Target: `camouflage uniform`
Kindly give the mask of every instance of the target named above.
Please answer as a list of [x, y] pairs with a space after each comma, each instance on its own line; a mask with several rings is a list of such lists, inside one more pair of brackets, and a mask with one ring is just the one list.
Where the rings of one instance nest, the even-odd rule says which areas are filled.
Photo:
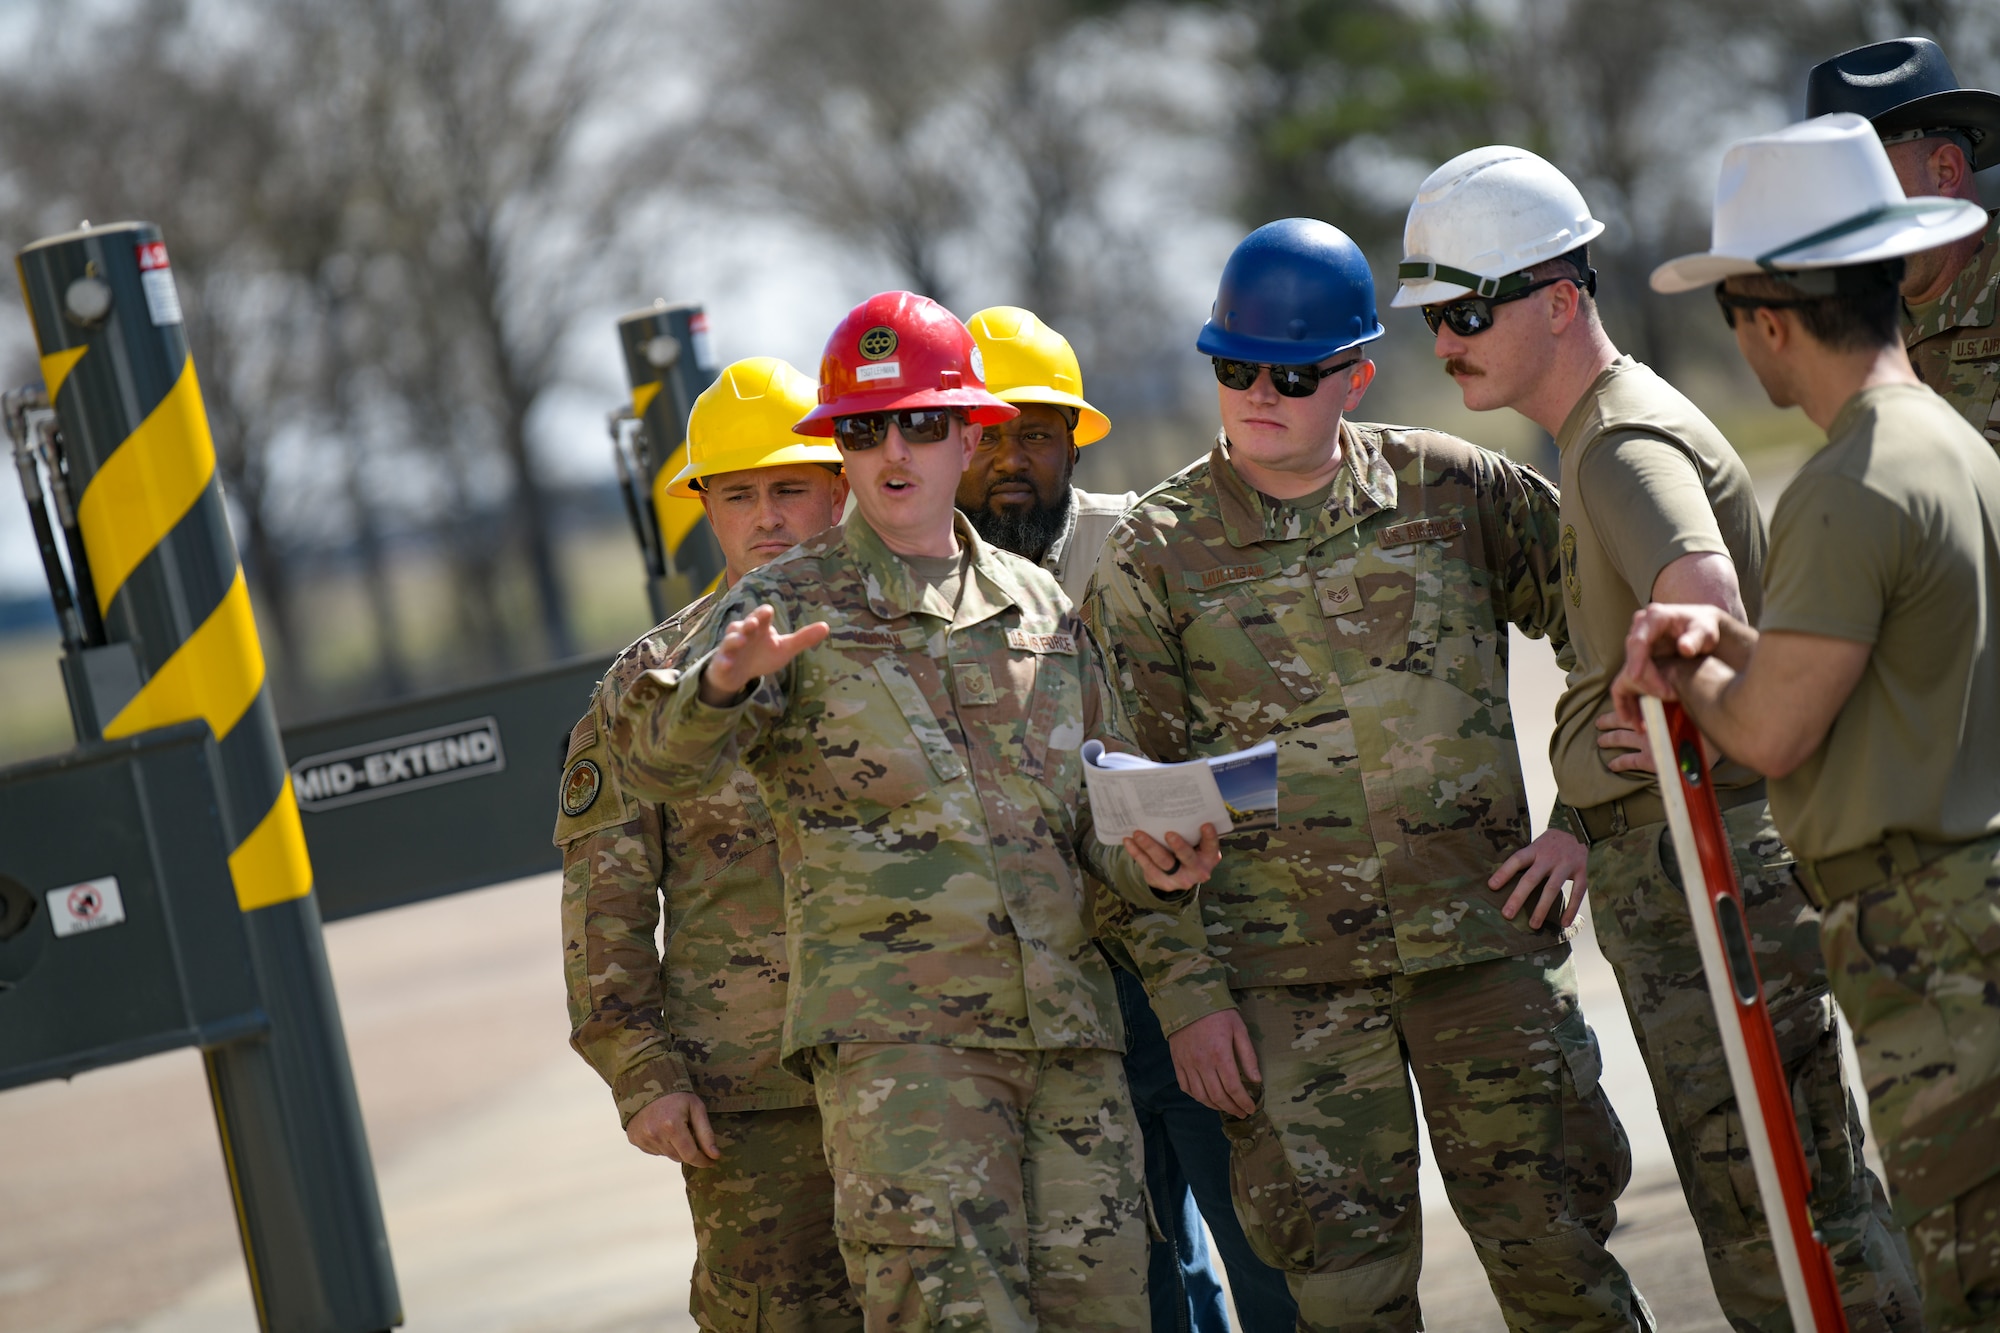
[[1940, 297], [1919, 307], [1904, 306], [1904, 339], [1915, 370], [1924, 383], [1947, 400], [1996, 450], [2000, 450], [2000, 211], [1990, 216], [1981, 247]]
[[1114, 532], [1086, 604], [1145, 752], [1171, 761], [1276, 740], [1280, 783], [1279, 827], [1234, 835], [1201, 900], [1201, 923], [1149, 914], [1132, 934], [1136, 959], [1145, 974], [1241, 1007], [1265, 1077], [1259, 1114], [1234, 1127], [1237, 1209], [1267, 1258], [1287, 1270], [1305, 1325], [1316, 1329], [1417, 1328], [1416, 1133], [1405, 1066], [1414, 1061], [1447, 1186], [1512, 1327], [1650, 1327], [1650, 1315], [1604, 1244], [1630, 1167], [1629, 1146], [1600, 1086], [1596, 1042], [1576, 1008], [1565, 932], [1504, 918], [1486, 877], [1530, 835], [1506, 691], [1508, 622], [1533, 635], [1563, 634], [1554, 490], [1534, 472], [1440, 433], [1345, 422], [1344, 463], [1323, 501], [1265, 502], [1230, 467], [1226, 443], [1143, 498]]
[[[1766, 535], [1751, 480], [1732, 446], [1694, 405], [1644, 365], [1622, 356], [1599, 374], [1555, 434], [1561, 461], [1562, 564], [1573, 665], [1557, 713], [1550, 760], [1571, 829], [1589, 843], [1588, 884], [1596, 936], [1618, 979], [1719, 1303], [1735, 1329], [1787, 1333], [1792, 1326], [1683, 889], [1675, 872], [1658, 784], [1650, 773], [1611, 771], [1594, 720], [1610, 708], [1610, 683], [1624, 662], [1626, 632], [1664, 569], [1692, 553], [1721, 554], [1736, 567], [1749, 620], [1760, 613]], [[1736, 850], [1760, 973], [1814, 1169], [1814, 1213], [1831, 1244], [1851, 1327], [1858, 1330], [1914, 1326], [1920, 1305], [1905, 1246], [1879, 1183], [1862, 1162], [1863, 1127], [1849, 1096], [1818, 937], [1818, 917], [1792, 879], [1791, 856], [1773, 830], [1761, 776], [1726, 759], [1712, 773]]]
[[1992, 1328], [2000, 1298], [2000, 1064], [2000, 836], [1971, 843], [1895, 875], [1877, 886], [1831, 905], [1821, 936], [1843, 1010], [1853, 1024], [1874, 1125], [1896, 1193], [1896, 1216], [1905, 1224], [1925, 1282], [1926, 1312], [1933, 1328]]
[[[1127, 997], [1125, 1068], [1145, 1142], [1147, 1186], [1165, 1238], [1156, 1241], [1150, 1273], [1154, 1327], [1228, 1328], [1222, 1287], [1215, 1279], [1200, 1224], [1205, 1224], [1229, 1276], [1229, 1293], [1242, 1323], [1285, 1327], [1295, 1322], [1296, 1308], [1281, 1275], [1257, 1259], [1228, 1201], [1227, 1162], [1230, 1156], [1221, 1115], [1182, 1091], [1173, 1077], [1168, 1035], [1216, 1008], [1198, 987], [1185, 996], [1169, 983], [1149, 995], [1123, 939], [1135, 909], [1088, 876], [1087, 885], [1100, 944], [1122, 976], [1115, 978]], [[1139, 496], [1088, 492], [1072, 487], [1063, 530], [1040, 561], [1074, 604], [1081, 604], [1108, 534]]]
[[[1698, 1226], [1718, 1300], [1736, 1330], [1790, 1330], [1792, 1325], [1676, 861], [1666, 824], [1653, 822], [1591, 845], [1589, 869], [1594, 931], [1599, 944], [1617, 974], [1691, 1214]], [[1765, 800], [1724, 811], [1764, 989], [1814, 1185], [1810, 1206], [1835, 1264], [1851, 1330], [1922, 1328], [1921, 1308], [1905, 1239], [1863, 1154], [1864, 1132], [1850, 1094], [1822, 961], [1819, 914], [1802, 898], [1792, 874], [1793, 858], [1778, 836]]]
[[1063, 527], [1039, 563], [1055, 578], [1072, 604], [1080, 605], [1106, 538], [1118, 520], [1139, 497], [1131, 491], [1120, 495], [1087, 492], [1071, 486], [1066, 507]]
[[[1084, 865], [1135, 902], [1170, 910], [1122, 849], [1097, 845], [1081, 793], [1081, 740], [1122, 731], [1096, 652], [1049, 575], [984, 543], [961, 517], [956, 528], [970, 561], [954, 612], [856, 514], [746, 577], [722, 600], [715, 627], [769, 602], [780, 632], [823, 618], [832, 634], [728, 709], [699, 701], [701, 666], [651, 671], [605, 694], [615, 761], [625, 782], [643, 792], [740, 766], [754, 778], [778, 829], [791, 977], [783, 1040], [789, 1068], [815, 1072], [836, 1186], [836, 1231], [870, 1328], [914, 1328], [983, 1318], [995, 1326], [1128, 1329], [1144, 1322], [1147, 1245], [1137, 1135], [1116, 1054], [1123, 1045], [1110, 971], [1089, 938], [1081, 876]], [[1066, 1183], [1088, 1179], [1110, 1192], [1082, 1201]]]
[[[833, 1192], [810, 1087], [778, 1066], [786, 975], [775, 833], [752, 784], [741, 773], [702, 793], [655, 805], [628, 796], [609, 768], [601, 708], [597, 702], [572, 734], [555, 838], [564, 853], [564, 956], [573, 1045], [610, 1085], [623, 1123], [664, 1094], [693, 1093], [701, 1096], [722, 1156], [707, 1168], [682, 1167], [699, 1246], [689, 1305], [700, 1327], [712, 1330], [858, 1330], [860, 1312], [841, 1271], [833, 1226]], [[714, 601], [704, 597], [625, 651], [609, 673], [615, 689], [645, 670], [675, 664]], [[666, 957], [654, 945], [665, 893]]]

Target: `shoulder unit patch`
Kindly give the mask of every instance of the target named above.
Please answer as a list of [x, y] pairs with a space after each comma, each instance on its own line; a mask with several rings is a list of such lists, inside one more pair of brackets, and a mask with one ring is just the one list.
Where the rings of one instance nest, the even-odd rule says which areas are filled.
[[588, 758], [581, 758], [571, 763], [564, 775], [561, 798], [561, 807], [564, 814], [572, 818], [585, 814], [594, 804], [603, 788], [602, 774], [596, 762]]

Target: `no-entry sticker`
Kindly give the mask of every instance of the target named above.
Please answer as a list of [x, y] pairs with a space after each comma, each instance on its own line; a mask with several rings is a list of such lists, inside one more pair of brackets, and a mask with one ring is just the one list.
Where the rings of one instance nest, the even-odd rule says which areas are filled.
[[107, 876], [48, 891], [45, 895], [55, 935], [60, 938], [120, 924], [126, 919], [116, 876]]

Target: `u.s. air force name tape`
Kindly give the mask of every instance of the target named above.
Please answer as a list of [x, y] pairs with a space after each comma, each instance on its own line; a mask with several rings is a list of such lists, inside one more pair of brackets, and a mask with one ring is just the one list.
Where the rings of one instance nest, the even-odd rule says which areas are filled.
[[497, 721], [488, 716], [358, 745], [301, 759], [290, 767], [300, 809], [315, 812], [504, 771], [505, 757]]

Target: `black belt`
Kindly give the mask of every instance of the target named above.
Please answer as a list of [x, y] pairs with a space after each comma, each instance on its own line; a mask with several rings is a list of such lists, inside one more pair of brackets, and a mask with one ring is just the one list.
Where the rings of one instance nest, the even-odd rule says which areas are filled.
[[1822, 909], [1914, 871], [1970, 844], [1969, 842], [1939, 843], [1916, 838], [1906, 833], [1896, 832], [1873, 844], [1831, 857], [1797, 863], [1797, 876], [1816, 906]]
[[[1587, 808], [1566, 806], [1576, 835], [1589, 845], [1619, 836], [1632, 829], [1663, 822], [1667, 817], [1664, 801], [1657, 791], [1641, 791], [1628, 796]], [[1725, 811], [1766, 800], [1766, 783], [1760, 779], [1749, 786], [1716, 792], [1719, 808]]]

